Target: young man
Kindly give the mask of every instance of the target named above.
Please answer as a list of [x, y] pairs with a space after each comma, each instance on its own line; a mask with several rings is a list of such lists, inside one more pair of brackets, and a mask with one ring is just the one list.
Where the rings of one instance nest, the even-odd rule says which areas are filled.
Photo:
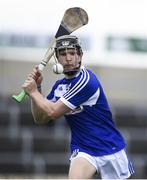
[[47, 123], [50, 119], [54, 120], [64, 115], [71, 130], [71, 153], [72, 151], [69, 173], [69, 179], [84, 179], [91, 178], [97, 170], [100, 174], [102, 179], [124, 179], [129, 177], [134, 172], [131, 163], [128, 159], [125, 150], [125, 143], [113, 120], [111, 112], [105, 95], [102, 87], [99, 81], [93, 72], [81, 66], [81, 64], [83, 53], [77, 37], [69, 35], [63, 36], [57, 38], [55, 50], [56, 56], [59, 62], [63, 67], [65, 77], [57, 81], [53, 86], [51, 91], [45, 99], [40, 90], [42, 80], [42, 76], [37, 67], [33, 69], [32, 73], [29, 74], [28, 78], [23, 85], [23, 89], [29, 94], [32, 104], [32, 112], [34, 119], [37, 123]]

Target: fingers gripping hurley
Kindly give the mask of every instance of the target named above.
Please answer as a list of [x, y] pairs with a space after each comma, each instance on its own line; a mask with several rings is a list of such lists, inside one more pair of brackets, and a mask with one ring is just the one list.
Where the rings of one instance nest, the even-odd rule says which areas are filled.
[[[47, 64], [51, 58], [54, 53], [54, 48], [56, 41], [57, 38], [63, 35], [68, 35], [70, 34], [81, 27], [87, 24], [88, 22], [88, 16], [85, 10], [79, 7], [74, 7], [66, 10], [62, 19], [61, 23], [55, 36], [52, 40], [45, 54], [43, 59], [38, 66], [40, 71], [43, 71], [44, 68]], [[24, 99], [27, 94], [23, 89], [18, 95], [13, 95], [12, 98], [18, 102], [20, 102]]]

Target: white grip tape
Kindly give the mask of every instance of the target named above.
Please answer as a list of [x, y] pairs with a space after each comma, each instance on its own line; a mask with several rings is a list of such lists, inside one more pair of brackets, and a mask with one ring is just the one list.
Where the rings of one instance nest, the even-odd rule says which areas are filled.
[[45, 67], [46, 66], [40, 63], [38, 67], [40, 71], [44, 71], [43, 70]]
[[47, 50], [43, 59], [39, 65], [38, 67], [40, 71], [44, 71], [43, 70], [48, 62], [50, 60], [54, 53], [54, 48], [56, 40], [57, 39], [53, 38]]

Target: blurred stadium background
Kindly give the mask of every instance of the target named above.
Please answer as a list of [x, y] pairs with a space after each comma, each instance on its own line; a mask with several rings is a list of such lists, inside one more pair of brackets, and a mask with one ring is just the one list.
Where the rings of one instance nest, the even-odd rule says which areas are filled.
[[[34, 0], [0, 0], [0, 177], [5, 178], [26, 177], [65, 178], [68, 171], [69, 159], [69, 145], [70, 135], [69, 130], [63, 118], [59, 121], [51, 122], [46, 125], [38, 125], [34, 124], [30, 109], [30, 102], [28, 98], [22, 103], [18, 104], [11, 99], [11, 94], [17, 94], [21, 88], [21, 86], [28, 74], [32, 69], [34, 65], [38, 64], [43, 56], [51, 38], [55, 33], [64, 12], [67, 8], [74, 6], [79, 6], [85, 9], [89, 15], [89, 24], [76, 32], [74, 34], [79, 36], [84, 50], [84, 59], [83, 64], [87, 67], [92, 69], [97, 75], [102, 83], [108, 97], [111, 108], [117, 125], [127, 141], [127, 150], [134, 165], [136, 173], [132, 178], [137, 179], [143, 179], [147, 178], [147, 25], [146, 21], [147, 13], [146, 9], [147, 5], [147, 1], [143, 0], [113, 0], [109, 1], [105, 0], [74, 0], [53, 0], [36, 1]], [[43, 90], [46, 96], [52, 85], [56, 79], [60, 78], [60, 76], [53, 74], [51, 70], [52, 59], [51, 63], [47, 67], [43, 73], [44, 77]]]

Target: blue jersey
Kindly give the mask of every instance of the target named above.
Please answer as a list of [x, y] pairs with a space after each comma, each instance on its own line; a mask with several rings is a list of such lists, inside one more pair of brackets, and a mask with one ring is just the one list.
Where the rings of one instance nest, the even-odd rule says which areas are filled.
[[64, 115], [71, 130], [71, 150], [72, 152], [77, 150], [83, 152], [87, 153], [94, 156], [99, 156], [111, 154], [116, 152], [124, 148], [125, 144], [124, 140], [122, 136], [116, 127], [115, 123], [114, 123], [110, 109], [105, 95], [101, 85], [99, 81], [95, 75], [91, 71], [86, 69], [86, 68], [82, 67], [79, 74], [75, 77], [70, 79], [64, 78], [56, 82], [53, 87], [47, 98], [52, 101], [57, 101], [60, 97], [60, 100], [72, 110], [68, 113]]

